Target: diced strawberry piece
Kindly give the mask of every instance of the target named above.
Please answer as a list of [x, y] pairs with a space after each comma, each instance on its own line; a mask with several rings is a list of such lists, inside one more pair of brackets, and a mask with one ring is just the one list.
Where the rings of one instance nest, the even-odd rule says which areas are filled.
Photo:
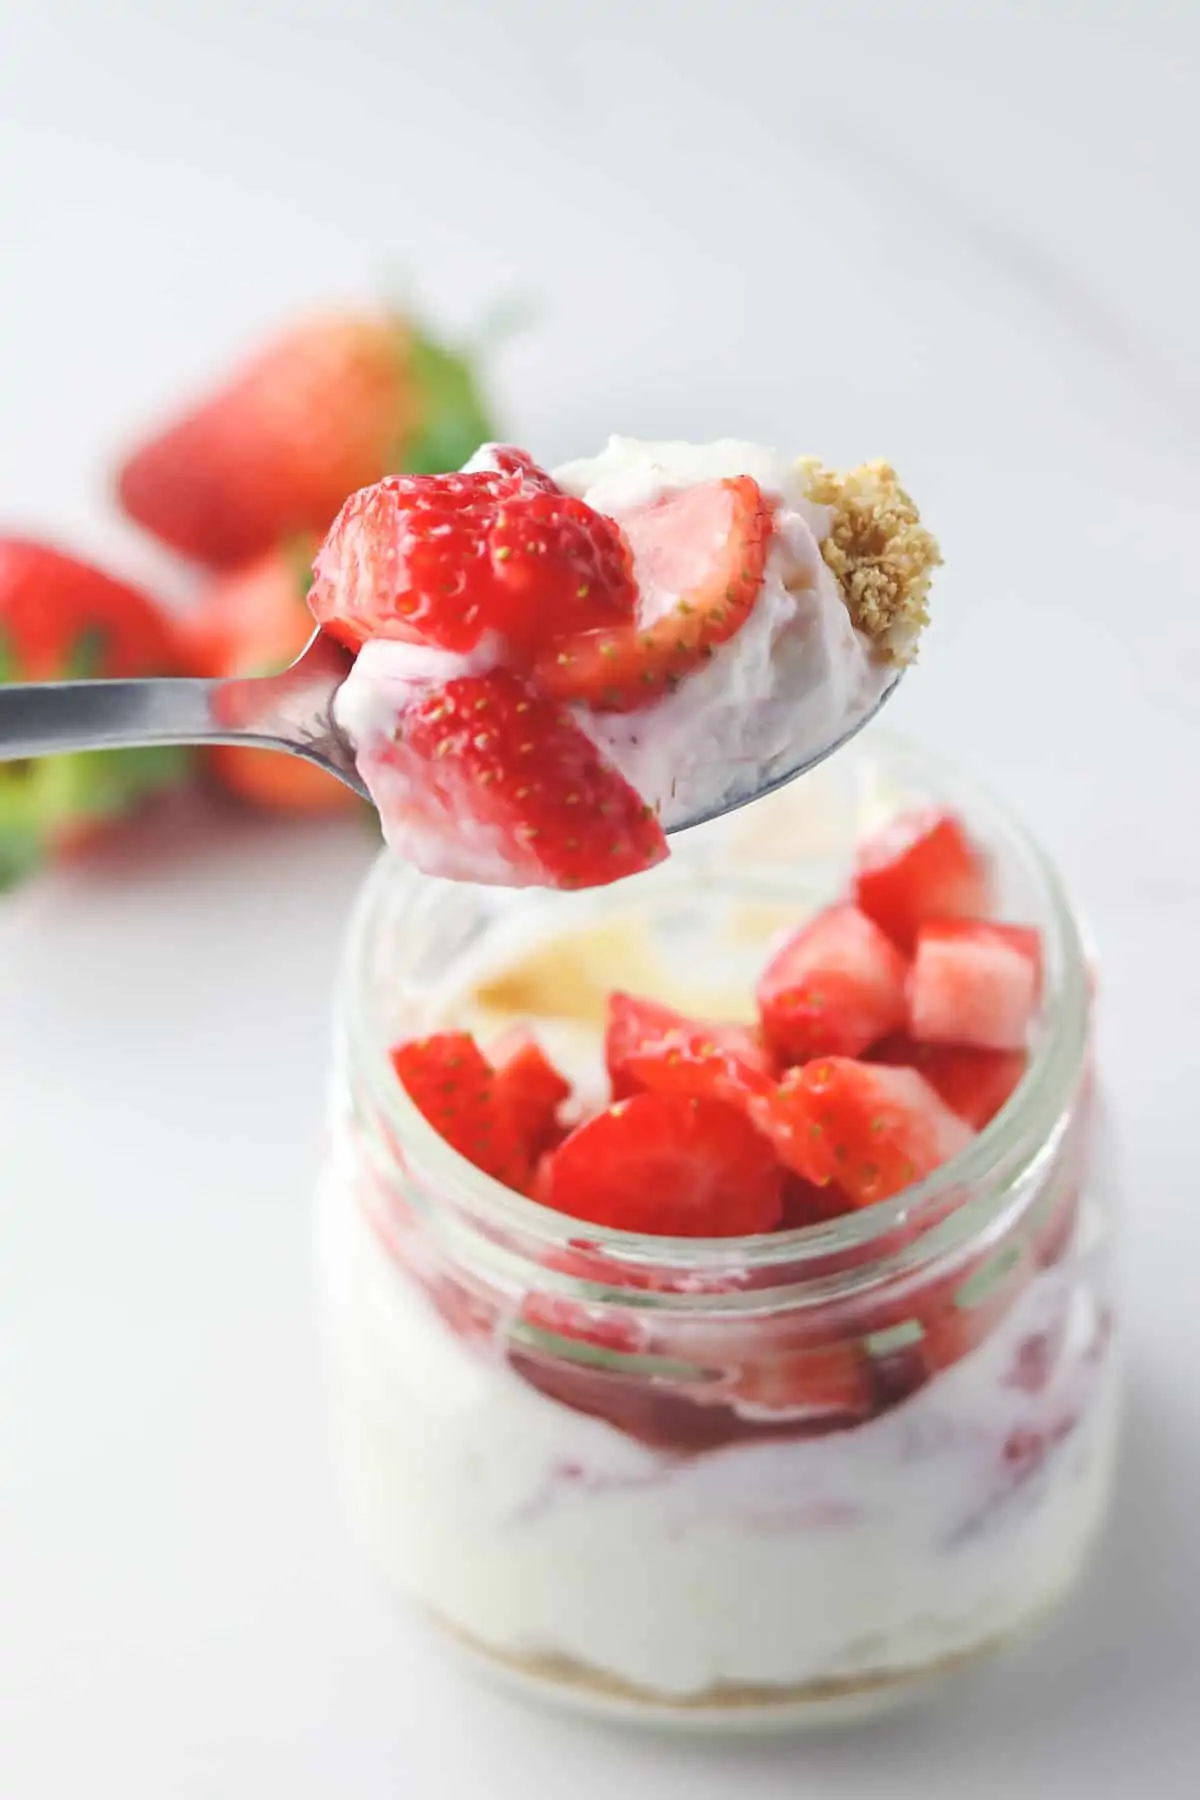
[[528, 1179], [528, 1161], [510, 1113], [497, 1103], [495, 1073], [470, 1034], [450, 1031], [397, 1045], [390, 1054], [397, 1077], [420, 1112], [449, 1145], [485, 1173], [521, 1192]]
[[497, 511], [487, 538], [497, 624], [514, 647], [528, 660], [540, 649], [581, 632], [626, 627], [633, 619], [636, 594], [630, 549], [614, 522], [580, 500], [556, 491], [523, 491]]
[[980, 917], [989, 909], [987, 862], [954, 814], [934, 809], [924, 809], [903, 815], [859, 847], [853, 890], [854, 902], [902, 949], [911, 953], [920, 926], [931, 918]]
[[796, 1230], [819, 1224], [825, 1224], [854, 1210], [854, 1203], [831, 1182], [822, 1186], [810, 1181], [791, 1169], [786, 1169], [783, 1186], [783, 1207], [780, 1228], [784, 1230]]
[[759, 593], [771, 530], [771, 512], [756, 483], [746, 475], [734, 479], [696, 484], [624, 513], [617, 522], [633, 552], [634, 573], [639, 593], [637, 619], [631, 623], [566, 639], [536, 662], [537, 686], [563, 699], [578, 700], [604, 711], [634, 711], [673, 689], [744, 625]]
[[823, 911], [786, 942], [773, 957], [758, 982], [757, 997], [767, 1042], [782, 1061], [797, 1062], [824, 1055], [855, 1056], [904, 1022], [907, 963], [888, 937], [863, 913], [850, 904], [840, 904]]
[[979, 921], [939, 920], [921, 926], [909, 981], [908, 1005], [910, 1034], [918, 1041], [1015, 1052], [1025, 1048], [1040, 992], [1041, 958], [1039, 933], [1031, 928]]
[[773, 1074], [771, 1062], [757, 1034], [749, 1028], [732, 1024], [710, 1024], [689, 1018], [660, 1003], [614, 991], [609, 997], [604, 1053], [615, 1100], [646, 1090], [719, 1099], [742, 1105], [753, 1095], [769, 1089]]
[[729, 1236], [769, 1231], [780, 1218], [782, 1173], [768, 1143], [740, 1110], [720, 1101], [649, 1092], [619, 1101], [578, 1127], [550, 1157], [545, 1202], [563, 1213], [621, 1230], [680, 1236]]
[[784, 1415], [801, 1420], [854, 1423], [869, 1417], [875, 1407], [869, 1359], [859, 1343], [843, 1342], [758, 1357], [740, 1372], [734, 1391], [738, 1410], [744, 1414], [768, 1417]]
[[523, 1027], [513, 1026], [489, 1047], [489, 1056], [496, 1073], [495, 1092], [498, 1104], [509, 1112], [532, 1163], [556, 1141], [558, 1108], [571, 1095], [571, 1086], [545, 1054], [534, 1035]]
[[997, 1051], [965, 1048], [949, 1045], [919, 1043], [904, 1034], [895, 1034], [875, 1045], [868, 1054], [870, 1062], [917, 1069], [951, 1109], [975, 1129], [980, 1131], [1005, 1105], [1023, 1078], [1028, 1059], [1025, 1051]]
[[630, 785], [609, 765], [563, 707], [537, 694], [507, 670], [455, 679], [441, 687], [421, 689], [398, 717], [393, 737], [374, 749], [369, 742], [360, 750], [360, 766], [378, 801], [388, 841], [411, 862], [437, 876], [505, 885], [574, 888], [604, 885], [651, 866], [665, 858], [668, 846], [659, 823]]
[[369, 638], [403, 639], [462, 653], [473, 650], [487, 631], [499, 632], [526, 661], [539, 646], [582, 631], [626, 625], [632, 618], [636, 596], [630, 551], [616, 524], [579, 500], [560, 493], [534, 465], [514, 462], [511, 474], [482, 469], [443, 475], [390, 477], [349, 496], [318, 552], [309, 603], [319, 623], [353, 649]]
[[756, 1115], [769, 1133], [781, 1160], [818, 1186], [834, 1182], [855, 1206], [879, 1202], [927, 1176], [968, 1144], [973, 1133], [916, 1071], [875, 1066], [845, 1058], [829, 1056], [791, 1071]]

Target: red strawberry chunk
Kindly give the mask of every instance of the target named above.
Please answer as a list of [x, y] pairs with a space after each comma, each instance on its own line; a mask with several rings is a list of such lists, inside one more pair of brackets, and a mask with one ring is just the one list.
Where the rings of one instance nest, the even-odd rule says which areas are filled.
[[689, 1018], [657, 1002], [616, 992], [609, 996], [605, 1054], [614, 1100], [647, 1090], [725, 1100], [736, 1105], [769, 1088], [773, 1079], [771, 1062], [757, 1034], [747, 1027], [730, 1024], [710, 1024]]
[[873, 1047], [868, 1056], [871, 1062], [916, 1068], [952, 1110], [977, 1130], [982, 1130], [1007, 1102], [1023, 1078], [1028, 1059], [1025, 1051], [992, 1051], [948, 1045], [919, 1043], [904, 1034], [896, 1034]]
[[652, 866], [668, 854], [660, 824], [629, 784], [605, 760], [564, 709], [532, 691], [515, 675], [498, 669], [485, 676], [462, 677], [437, 688], [422, 688], [398, 717], [394, 735], [380, 747], [360, 750], [360, 766], [379, 804], [389, 842], [417, 866], [447, 878], [505, 885], [574, 888], [603, 885]]
[[974, 1134], [916, 1071], [871, 1065], [840, 1057], [827, 1057], [790, 1071], [758, 1115], [783, 1162], [817, 1185], [832, 1183], [856, 1206], [882, 1201], [925, 1177], [966, 1146]]
[[549, 1158], [544, 1190], [545, 1202], [562, 1213], [620, 1230], [688, 1237], [741, 1235], [769, 1231], [780, 1219], [782, 1173], [768, 1143], [741, 1111], [720, 1101], [649, 1092], [619, 1101], [578, 1127]]
[[870, 1360], [860, 1344], [848, 1341], [783, 1352], [773, 1356], [759, 1356], [740, 1373], [734, 1390], [739, 1412], [749, 1415], [769, 1417], [782, 1415], [815, 1422], [854, 1424], [870, 1416], [875, 1409]]
[[631, 548], [639, 598], [636, 621], [610, 629], [587, 631], [559, 643], [536, 663], [536, 682], [544, 691], [606, 711], [634, 711], [673, 689], [744, 625], [759, 593], [771, 530], [771, 513], [755, 481], [748, 476], [693, 485], [623, 514], [618, 522]]
[[904, 814], [859, 847], [853, 893], [856, 904], [904, 950], [911, 953], [920, 926], [931, 918], [976, 917], [988, 910], [988, 873], [985, 859], [955, 815], [933, 808]]
[[528, 1181], [528, 1160], [509, 1111], [497, 1102], [495, 1073], [470, 1034], [449, 1031], [398, 1045], [390, 1053], [395, 1072], [416, 1107], [452, 1148], [486, 1173], [520, 1192]]
[[1041, 981], [1040, 935], [1031, 928], [978, 921], [943, 920], [924, 924], [919, 932], [908, 992], [909, 1030], [917, 1041], [968, 1046], [999, 1051], [1019, 1051], [1025, 1047], [1039, 997]]
[[558, 1131], [557, 1116], [559, 1107], [571, 1095], [571, 1086], [545, 1054], [533, 1034], [522, 1027], [512, 1027], [488, 1048], [495, 1072], [495, 1092], [498, 1104], [510, 1113], [532, 1164], [556, 1139]]
[[782, 1061], [797, 1062], [821, 1055], [855, 1056], [904, 1022], [907, 961], [874, 922], [851, 904], [839, 904], [821, 913], [787, 941], [769, 962], [758, 984], [757, 997], [767, 1042]]
[[636, 596], [630, 551], [616, 524], [585, 504], [558, 491], [542, 471], [513, 452], [510, 471], [480, 469], [444, 475], [390, 477], [349, 496], [318, 552], [309, 603], [319, 623], [353, 649], [369, 638], [401, 639], [468, 653], [490, 630], [506, 637], [510, 657], [527, 662], [539, 645], [552, 645], [560, 636], [631, 621]]
[[812, 1182], [789, 1168], [784, 1177], [781, 1229], [796, 1230], [819, 1224], [825, 1224], [854, 1210], [854, 1203], [832, 1182], [822, 1185]]
[[535, 491], [520, 494], [497, 511], [487, 539], [494, 594], [491, 603], [495, 620], [513, 648], [527, 661], [542, 647], [581, 632], [625, 626], [632, 620], [636, 595], [630, 549], [615, 524], [580, 500], [555, 492]]

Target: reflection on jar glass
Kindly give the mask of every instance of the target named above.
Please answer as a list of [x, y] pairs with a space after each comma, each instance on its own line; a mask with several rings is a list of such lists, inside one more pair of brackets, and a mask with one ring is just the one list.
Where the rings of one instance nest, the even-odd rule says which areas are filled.
[[[1089, 982], [1075, 922], [1044, 859], [1009, 817], [942, 762], [879, 734], [789, 791], [679, 841], [669, 864], [611, 890], [570, 896], [451, 888], [381, 859], [358, 911], [341, 993], [332, 1142], [320, 1209], [319, 1254], [340, 1457], [353, 1516], [380, 1565], [448, 1634], [519, 1683], [602, 1712], [750, 1726], [874, 1710], [1010, 1639], [1062, 1598], [1079, 1573], [1105, 1507], [1116, 1402], [1108, 1275], [1109, 1209], [1091, 1150], [1096, 1111], [1088, 1058]], [[1028, 1076], [999, 1116], [953, 1162], [898, 1198], [807, 1230], [746, 1239], [680, 1240], [613, 1234], [552, 1214], [490, 1181], [437, 1138], [396, 1083], [386, 1053], [394, 1041], [454, 1024], [479, 1029], [526, 1017], [587, 1090], [605, 991], [618, 984], [710, 1017], [743, 1009], [771, 937], [843, 889], [855, 840], [894, 812], [930, 799], [956, 808], [995, 859], [1002, 915], [1041, 927], [1046, 960], [1043, 1011]]]

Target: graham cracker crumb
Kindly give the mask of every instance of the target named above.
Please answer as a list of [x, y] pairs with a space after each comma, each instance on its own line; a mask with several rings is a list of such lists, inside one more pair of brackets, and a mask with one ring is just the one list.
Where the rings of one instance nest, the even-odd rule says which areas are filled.
[[918, 636], [929, 619], [927, 600], [932, 571], [943, 561], [935, 538], [920, 524], [919, 512], [888, 464], [874, 461], [847, 472], [825, 469], [816, 458], [803, 458], [798, 464], [808, 499], [832, 509], [832, 526], [821, 546], [823, 558], [838, 581], [854, 625], [872, 640], [878, 654], [899, 667], [915, 660]]

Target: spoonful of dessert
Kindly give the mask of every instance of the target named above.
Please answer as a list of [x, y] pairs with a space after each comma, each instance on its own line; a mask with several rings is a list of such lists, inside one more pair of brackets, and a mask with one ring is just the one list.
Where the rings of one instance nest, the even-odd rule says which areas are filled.
[[377, 806], [388, 842], [427, 873], [488, 884], [574, 888], [606, 884], [662, 860], [668, 834], [714, 818], [796, 778], [845, 743], [881, 708], [913, 654], [938, 548], [886, 464], [840, 475], [733, 440], [705, 446], [613, 439], [600, 455], [546, 474], [522, 450], [488, 445], [458, 474], [391, 477], [350, 496], [317, 555], [310, 601], [318, 627], [301, 657], [281, 674], [249, 679], [68, 682], [0, 687], [0, 762], [88, 749], [217, 742], [276, 749], [322, 766]]

